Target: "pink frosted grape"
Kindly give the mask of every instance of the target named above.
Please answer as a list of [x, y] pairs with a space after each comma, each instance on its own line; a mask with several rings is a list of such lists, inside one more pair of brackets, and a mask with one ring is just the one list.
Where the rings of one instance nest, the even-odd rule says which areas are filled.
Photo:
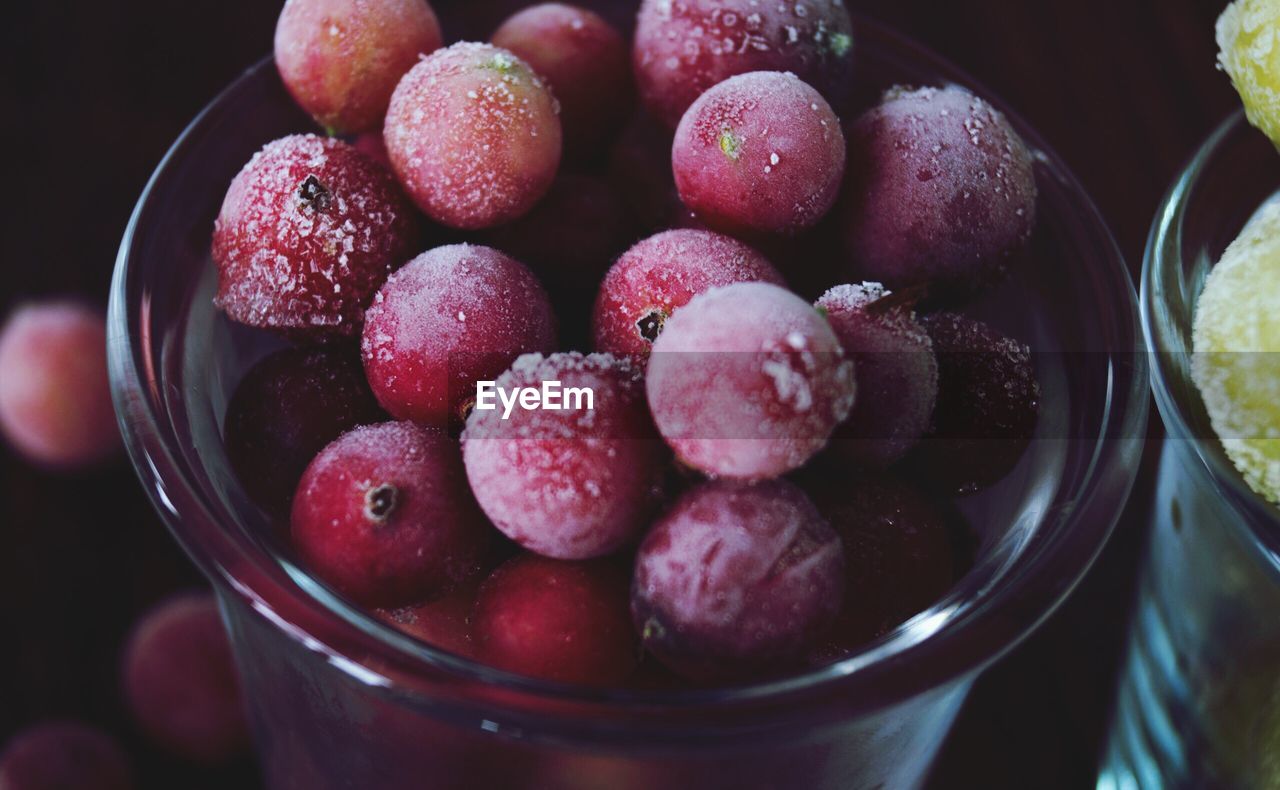
[[760, 281], [783, 285], [783, 278], [761, 254], [740, 241], [706, 230], [678, 229], [657, 234], [639, 242], [622, 255], [605, 276], [594, 307], [593, 330], [596, 350], [644, 360], [669, 319], [695, 296], [711, 288], [739, 282]]
[[287, 0], [279, 17], [274, 40], [275, 61], [284, 82], [298, 103], [324, 127], [334, 133], [354, 133], [376, 128], [382, 124], [391, 95], [402, 76], [414, 66], [420, 56], [433, 52], [443, 44], [440, 26], [431, 6], [424, 0]]
[[983, 323], [959, 314], [939, 313], [922, 318], [938, 359], [939, 391], [930, 431], [912, 456], [912, 463], [930, 484], [953, 494], [969, 494], [1001, 479], [1015, 466], [1034, 435], [1038, 420], [1041, 392], [1030, 347]]
[[832, 451], [860, 466], [885, 467], [904, 457], [928, 430], [938, 392], [937, 363], [928, 334], [916, 318], [911, 304], [893, 296], [877, 283], [840, 285], [827, 291], [815, 305], [826, 314], [847, 356], [854, 362], [859, 397], [849, 417], [832, 439]]
[[542, 3], [522, 10], [505, 21], [492, 36], [492, 43], [513, 53], [524, 60], [547, 81], [560, 104], [566, 154], [580, 158], [597, 150], [621, 126], [631, 106], [633, 90], [628, 44], [621, 34], [599, 15], [586, 9], [562, 3]]
[[377, 294], [367, 314], [362, 343], [364, 366], [370, 384], [381, 405], [396, 418], [440, 425], [460, 422], [474, 397], [476, 380], [492, 380], [525, 352], [550, 352], [556, 346], [556, 322], [546, 293], [531, 272], [520, 263], [492, 248], [462, 244], [440, 247], [419, 256], [395, 274]]
[[272, 142], [259, 151], [233, 180], [215, 223], [212, 254], [220, 276], [216, 302], [232, 319], [249, 325], [301, 334], [354, 335], [359, 332], [365, 307], [392, 269], [406, 261], [418, 240], [416, 213], [403, 196], [390, 173], [346, 143], [310, 135], [295, 135]]
[[30, 304], [16, 309], [0, 331], [0, 431], [16, 449], [36, 463], [58, 468], [71, 468], [99, 462], [120, 448], [120, 436], [112, 404], [107, 372], [105, 323], [101, 313], [73, 302], [55, 301]]
[[509, 391], [557, 380], [563, 389], [586, 388], [592, 392], [591, 410], [570, 402], [557, 409], [515, 407], [506, 419], [500, 408], [473, 411], [467, 423], [463, 445], [468, 479], [480, 505], [500, 531], [534, 553], [561, 559], [585, 559], [609, 554], [636, 540], [659, 501], [667, 454], [646, 409], [641, 373], [626, 361], [602, 354], [523, 355], [496, 382], [497, 387]]
[[476, 574], [488, 542], [488, 526], [468, 492], [460, 452], [455, 441], [441, 431], [408, 423], [384, 423], [351, 430], [325, 448], [305, 471], [292, 505], [291, 532], [296, 551], [310, 570], [358, 603], [395, 608], [445, 593]]
[[753, 480], [780, 476], [801, 466], [822, 449], [854, 404], [854, 365], [845, 358], [835, 333], [819, 312], [799, 297], [776, 285], [754, 282], [718, 287], [698, 295], [668, 320], [653, 348], [646, 375], [648, 399], [657, 427], [682, 462], [713, 477]]
[[641, 97], [652, 112], [673, 128], [701, 93], [731, 76], [756, 71], [790, 71], [812, 85], [838, 106], [850, 92], [853, 63], [852, 22], [842, 0], [659, 0], [643, 0], [639, 13], [632, 57]]
[[464, 42], [439, 50], [421, 61], [403, 78], [392, 97], [384, 128], [385, 143], [393, 167], [412, 199], [430, 218], [453, 228], [476, 230], [514, 220], [532, 208], [551, 186], [561, 158], [562, 135], [557, 102], [541, 77], [524, 61], [508, 51], [486, 44]]
[[832, 622], [841, 606], [844, 572], [840, 539], [799, 488], [782, 480], [749, 485], [721, 482], [706, 483], [684, 495], [652, 528], [638, 550], [632, 588], [632, 617], [646, 649], [678, 673], [697, 679], [723, 680], [777, 668], [797, 659]]
[[895, 288], [927, 283], [970, 288], [996, 275], [1012, 254], [1028, 240], [1035, 224], [1037, 191], [1031, 153], [1002, 114], [961, 86], [896, 90], [888, 92], [881, 104], [864, 113], [848, 131], [849, 151], [845, 183], [844, 242], [856, 276]]
[[0, 790], [132, 790], [134, 782], [129, 760], [116, 740], [97, 729], [72, 721], [49, 721], [19, 732], [0, 752]]
[[248, 735], [238, 675], [214, 597], [209, 594], [187, 594], [170, 599], [150, 611], [136, 624], [125, 648], [122, 664], [124, 697], [142, 729], [154, 740], [180, 757], [211, 763], [233, 758], [247, 747]]
[[758, 232], [793, 234], [817, 224], [835, 202], [844, 172], [846, 151], [839, 120], [823, 96], [793, 74], [778, 72], [753, 72], [729, 78], [705, 91], [685, 113], [676, 132], [672, 161], [680, 199], [708, 226], [736, 233]]

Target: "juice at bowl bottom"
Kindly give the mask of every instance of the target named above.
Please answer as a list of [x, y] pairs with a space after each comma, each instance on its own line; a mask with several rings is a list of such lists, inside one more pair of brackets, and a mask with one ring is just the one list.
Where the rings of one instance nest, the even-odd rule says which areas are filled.
[[[1113, 240], [1087, 196], [1031, 129], [1011, 115], [1018, 131], [1036, 151], [1039, 225], [1025, 262], [990, 300], [969, 309], [1034, 346], [1046, 405], [1036, 435], [1019, 465], [1003, 482], [962, 504], [977, 539], [973, 567], [943, 599], [854, 656], [781, 681], [739, 688], [671, 692], [583, 690], [517, 678], [426, 645], [388, 626], [335, 594], [303, 569], [233, 475], [221, 438], [228, 397], [247, 369], [267, 352], [262, 335], [232, 324], [214, 309], [210, 235], [222, 196], [235, 173], [266, 141], [309, 128], [267, 60], [244, 76], [198, 118], [158, 169], [130, 224], [113, 283], [110, 350], [114, 394], [135, 468], [171, 531], [214, 584], [229, 628], [267, 784], [274, 790], [348, 788], [807, 788], [914, 787], [921, 783], [974, 679], [1043, 620], [1071, 591], [1101, 549], [1132, 488], [1146, 420], [1146, 357], [1140, 354], [1133, 286]], [[964, 76], [918, 45], [860, 19], [857, 46], [859, 93], [869, 103], [888, 85], [966, 83]]]
[[1098, 788], [1278, 788], [1280, 777], [1280, 511], [1250, 491], [1223, 451], [1190, 375], [1194, 309], [1208, 272], [1259, 206], [1273, 198], [1280, 181], [1280, 165], [1273, 146], [1238, 114], [1221, 126], [1185, 171], [1160, 209], [1148, 246], [1143, 279], [1143, 323], [1153, 355], [1153, 388], [1169, 436], [1162, 449], [1149, 540], [1109, 739], [1104, 752]]

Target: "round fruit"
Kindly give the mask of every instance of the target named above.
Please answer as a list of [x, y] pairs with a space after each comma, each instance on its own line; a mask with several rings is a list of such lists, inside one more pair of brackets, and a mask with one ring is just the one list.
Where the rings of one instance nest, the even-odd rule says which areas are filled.
[[651, 112], [674, 128], [688, 107], [706, 90], [734, 75], [757, 71], [788, 71], [815, 87], [838, 107], [849, 93], [853, 66], [852, 22], [842, 0], [763, 1], [759, 0], [644, 0], [639, 12], [632, 57], [641, 96]]
[[1031, 153], [1002, 114], [963, 87], [953, 85], [943, 88], [895, 89], [888, 92], [881, 104], [862, 115], [848, 131], [849, 152], [844, 193], [845, 246], [857, 276], [895, 288], [925, 284], [969, 289], [998, 274], [1011, 255], [1027, 242], [1035, 224], [1037, 191]]
[[0, 431], [15, 448], [34, 462], [58, 468], [70, 468], [99, 462], [120, 448], [120, 434], [112, 404], [107, 372], [105, 323], [101, 313], [72, 302], [41, 302], [17, 308], [0, 331]]
[[793, 74], [777, 72], [753, 72], [732, 77], [707, 90], [686, 112], [675, 134], [672, 164], [681, 201], [710, 227], [733, 233], [766, 233], [795, 234], [816, 224], [835, 202], [844, 172], [846, 148], [838, 117], [820, 94]]
[[432, 219], [454, 228], [476, 230], [514, 220], [531, 209], [552, 185], [560, 160], [562, 136], [557, 103], [548, 87], [527, 63], [506, 50], [480, 43], [458, 43], [424, 58], [402, 80], [392, 97], [383, 132], [392, 166], [415, 203]]
[[968, 494], [999, 480], [1015, 466], [1034, 434], [1038, 419], [1040, 392], [1030, 348], [981, 322], [949, 312], [926, 316], [921, 320], [932, 341], [938, 364], [938, 394], [931, 429], [913, 456], [913, 462], [931, 484], [954, 494]]
[[297, 552], [309, 569], [360, 604], [384, 607], [399, 607], [443, 594], [477, 573], [489, 540], [488, 527], [466, 487], [464, 470], [457, 443], [440, 431], [408, 423], [386, 423], [354, 429], [325, 448], [306, 470], [294, 499], [292, 514], [292, 535]]
[[220, 277], [216, 303], [234, 320], [253, 326], [302, 334], [353, 335], [359, 332], [365, 307], [393, 268], [407, 260], [418, 239], [417, 219], [389, 172], [346, 143], [310, 135], [295, 135], [272, 142], [258, 152], [233, 180], [215, 224], [212, 253]]
[[[468, 421], [463, 444], [468, 479], [480, 505], [499, 530], [524, 547], [539, 554], [560, 559], [585, 559], [609, 554], [638, 539], [659, 501], [667, 454], [646, 408], [641, 373], [627, 362], [606, 354], [524, 355], [496, 381], [497, 393], [546, 392], [548, 383], [555, 381], [561, 400], [529, 409], [524, 404], [508, 409], [495, 398], [487, 405], [479, 400]], [[586, 399], [572, 400], [571, 391], [587, 392]]]
[[275, 61], [285, 84], [299, 104], [331, 133], [357, 133], [381, 126], [393, 91], [403, 75], [411, 69], [421, 56], [434, 51], [442, 45], [441, 29], [432, 9], [425, 0], [287, 0], [279, 18], [274, 41]]
[[556, 346], [556, 322], [547, 295], [531, 272], [520, 263], [492, 248], [462, 244], [436, 248], [416, 258], [389, 279], [368, 310], [361, 348], [368, 380], [381, 405], [396, 418], [442, 426], [461, 423], [475, 397], [477, 380], [492, 380], [524, 352], [550, 352]]
[[641, 241], [621, 256], [605, 276], [594, 309], [593, 330], [596, 350], [643, 361], [670, 317], [697, 295], [711, 288], [741, 282], [760, 281], [782, 285], [783, 278], [762, 255], [742, 242], [705, 230], [680, 229], [663, 232]]
[[226, 451], [238, 478], [254, 501], [274, 515], [287, 516], [294, 492], [305, 469], [320, 450], [343, 433], [358, 426], [380, 422], [387, 419], [369, 389], [358, 355], [348, 348], [324, 347], [315, 349], [279, 351], [256, 364], [240, 382], [228, 403], [224, 429]]
[[209, 593], [176, 597], [147, 613], [135, 627], [126, 646], [123, 659], [123, 691], [134, 717], [151, 738], [182, 758], [216, 763], [234, 756], [246, 748], [248, 737], [238, 675], [215, 599]]
[[711, 476], [748, 480], [776, 477], [799, 468], [824, 447], [834, 430], [848, 415], [855, 399], [854, 368], [842, 351], [835, 333], [820, 313], [797, 296], [775, 285], [756, 282], [718, 287], [695, 297], [669, 320], [654, 346], [647, 370], [647, 391], [656, 426], [682, 462]]
[[552, 681], [597, 686], [615, 685], [626, 679], [637, 665], [640, 653], [630, 624], [626, 575], [611, 563], [603, 561], [569, 562], [522, 554], [499, 567], [482, 586], [472, 618], [478, 659], [502, 670]]
[[780, 480], [752, 485], [712, 482], [690, 491], [652, 528], [639, 549], [632, 589], [632, 616], [646, 649], [675, 671], [696, 679], [722, 680], [779, 668], [800, 657], [838, 614], [845, 578], [839, 538], [799, 488]]
[[513, 53], [524, 60], [548, 82], [560, 104], [566, 154], [573, 156], [594, 152], [620, 127], [632, 105], [633, 91], [628, 45], [622, 35], [600, 16], [586, 9], [560, 3], [542, 3], [522, 10], [505, 21], [492, 36], [492, 43]]
[[928, 335], [916, 318], [910, 302], [889, 293], [878, 282], [855, 285], [841, 285], [827, 291], [815, 305], [826, 314], [847, 356], [854, 362], [858, 396], [851, 414], [832, 439], [832, 450], [844, 459], [861, 466], [886, 467], [901, 459], [920, 441], [929, 427], [938, 393], [937, 361]]
[[131, 790], [134, 786], [132, 771], [127, 757], [118, 743], [108, 735], [85, 725], [68, 721], [56, 721], [35, 726], [18, 733], [0, 753], [0, 790]]

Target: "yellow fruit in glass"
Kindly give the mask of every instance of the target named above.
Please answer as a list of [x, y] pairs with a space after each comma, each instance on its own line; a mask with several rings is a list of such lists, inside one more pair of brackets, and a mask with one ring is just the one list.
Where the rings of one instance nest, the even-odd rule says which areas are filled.
[[1227, 453], [1250, 486], [1269, 501], [1280, 503], [1280, 203], [1274, 200], [1265, 205], [1247, 225], [1210, 272], [1197, 305], [1193, 329], [1192, 373], [1213, 425]]
[[1219, 17], [1216, 28], [1220, 64], [1231, 78], [1244, 104], [1249, 121], [1263, 132], [1276, 144], [1280, 146], [1280, 0], [1237, 0], [1229, 5]]

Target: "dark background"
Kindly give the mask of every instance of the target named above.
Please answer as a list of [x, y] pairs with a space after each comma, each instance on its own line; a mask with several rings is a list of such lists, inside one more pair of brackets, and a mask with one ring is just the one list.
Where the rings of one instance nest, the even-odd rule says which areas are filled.
[[[268, 0], [81, 2], [50, 0], [8, 5], [0, 29], [0, 135], [0, 316], [22, 298], [70, 292], [104, 305], [115, 251], [135, 198], [170, 143], [208, 100], [269, 50], [279, 3]], [[1237, 104], [1226, 77], [1214, 69], [1213, 23], [1225, 0], [846, 0], [853, 9], [905, 30], [973, 74], [1034, 125], [1080, 177], [1110, 223], [1135, 273], [1156, 202], [1195, 147]], [[134, 732], [116, 697], [118, 645], [137, 613], [173, 589], [200, 584], [144, 500], [132, 472], [122, 463], [86, 476], [54, 476], [32, 471], [0, 446], [0, 743], [25, 724], [49, 716], [75, 716], [120, 733], [136, 757], [144, 787], [256, 787], [251, 764], [195, 770], [152, 751]], [[967, 704], [934, 772], [935, 787], [1092, 787], [1143, 536], [1152, 470], [1150, 451], [1135, 497], [1108, 548], [1075, 596], [1041, 630], [983, 678]]]

